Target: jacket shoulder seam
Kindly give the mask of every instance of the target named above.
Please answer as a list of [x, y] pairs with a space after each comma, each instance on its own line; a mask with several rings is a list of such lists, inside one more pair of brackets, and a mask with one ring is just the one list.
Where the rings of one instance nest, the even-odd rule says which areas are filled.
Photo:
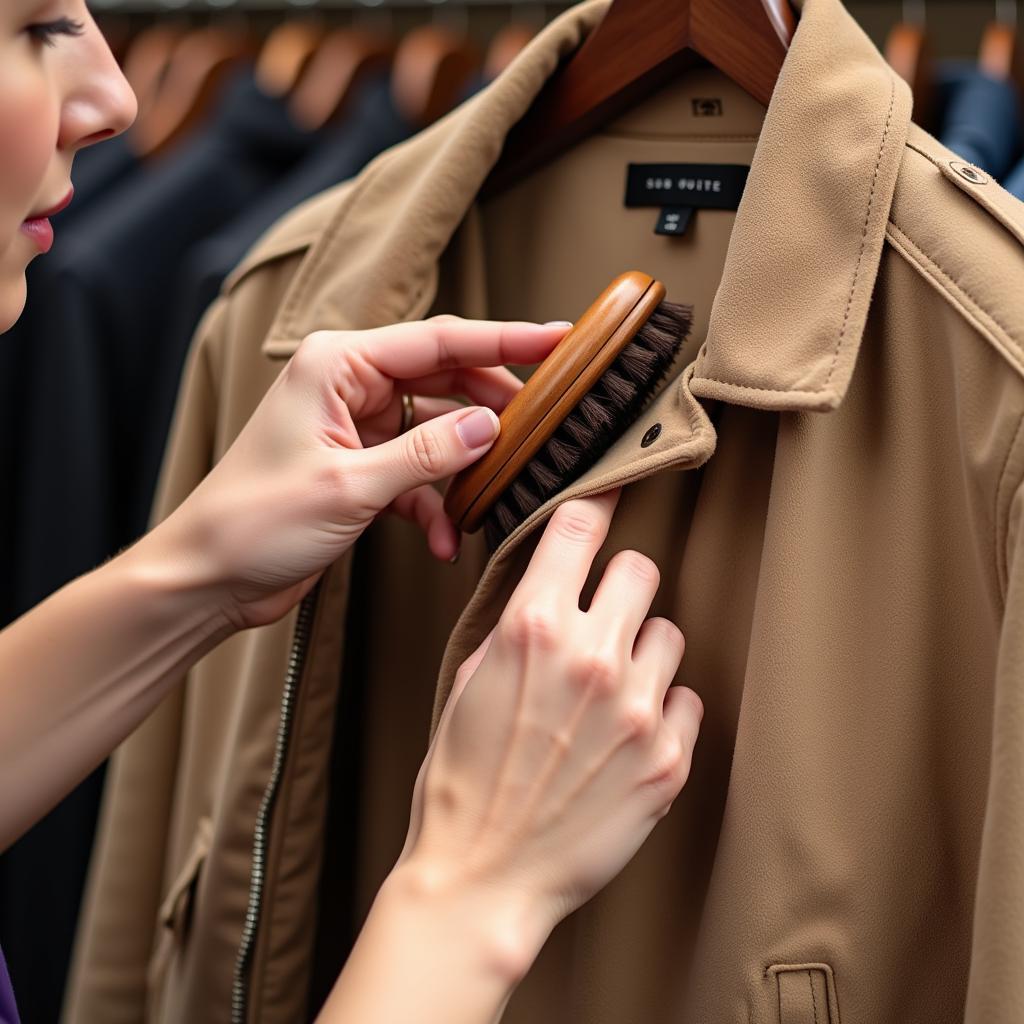
[[937, 167], [939, 166], [938, 160], [924, 148], [911, 140], [907, 140], [905, 144], [909, 148]]
[[[990, 219], [1001, 229], [1009, 234], [1019, 245], [1024, 245], [1024, 224], [1006, 209], [996, 204], [992, 200], [983, 198], [981, 193], [973, 189], [963, 187], [963, 182], [956, 176], [950, 173], [947, 163], [934, 153], [915, 141], [907, 139], [906, 147], [920, 156], [936, 168], [944, 179], [953, 182], [960, 194], [987, 214]], [[1010, 197], [993, 178], [985, 188], [991, 187]], [[949, 158], [958, 159], [954, 152], [945, 150]], [[938, 146], [942, 146], [936, 140], [932, 140]]]
[[982, 334], [986, 337], [1022, 377], [1024, 377], [1024, 342], [952, 274], [942, 267], [937, 261], [922, 250], [900, 227], [890, 220], [887, 227], [886, 235], [893, 247], [924, 276], [932, 282], [940, 293]]

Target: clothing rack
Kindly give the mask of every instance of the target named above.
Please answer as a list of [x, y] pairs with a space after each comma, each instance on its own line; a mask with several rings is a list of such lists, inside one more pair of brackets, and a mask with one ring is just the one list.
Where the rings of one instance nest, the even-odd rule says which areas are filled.
[[[93, 12], [105, 18], [151, 19], [157, 17], [185, 16], [205, 20], [212, 17], [252, 16], [260, 21], [275, 21], [283, 17], [316, 13], [341, 19], [358, 18], [364, 14], [400, 18], [397, 28], [431, 18], [465, 17], [474, 11], [488, 23], [483, 28], [488, 29], [492, 20], [508, 13], [541, 25], [571, 5], [574, 0], [89, 0]], [[987, 25], [997, 20], [1013, 28], [1024, 23], [1019, 14], [1023, 0], [843, 0], [850, 12], [878, 46], [883, 47], [890, 31], [899, 22], [920, 25], [928, 34], [931, 52], [936, 58], [975, 58], [978, 42]]]
[[546, 10], [570, 6], [569, 1], [543, 2], [539, 0], [92, 0], [90, 6], [96, 13], [159, 14], [172, 14], [183, 12], [227, 15], [241, 13], [272, 13], [282, 15], [300, 15], [306, 12], [320, 12], [334, 10], [383, 9], [416, 9], [429, 10], [449, 7], [472, 8], [500, 7], [521, 9]]

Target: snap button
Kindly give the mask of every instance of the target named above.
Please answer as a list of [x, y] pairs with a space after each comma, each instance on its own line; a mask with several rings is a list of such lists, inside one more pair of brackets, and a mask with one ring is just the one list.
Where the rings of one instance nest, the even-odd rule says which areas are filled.
[[641, 440], [641, 447], [645, 448], [650, 446], [660, 435], [662, 428], [661, 423], [656, 423], [646, 431]]
[[980, 171], [971, 165], [958, 161], [950, 161], [950, 166], [952, 170], [966, 180], [974, 184], [984, 184], [988, 182], [988, 177]]

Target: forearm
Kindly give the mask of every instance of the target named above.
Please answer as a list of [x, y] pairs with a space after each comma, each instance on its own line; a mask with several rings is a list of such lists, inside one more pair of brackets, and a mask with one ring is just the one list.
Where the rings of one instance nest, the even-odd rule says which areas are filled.
[[175, 544], [173, 534], [158, 529], [109, 563], [69, 584], [0, 633], [0, 849], [5, 848], [111, 752], [149, 713], [184, 671], [231, 632], [198, 561]]
[[498, 1021], [516, 984], [527, 971], [543, 941], [534, 929], [523, 928], [517, 918], [489, 905], [487, 899], [462, 891], [428, 893], [402, 876], [398, 868], [380, 890], [356, 945], [318, 1019], [318, 1024], [408, 1024], [491, 1024]]

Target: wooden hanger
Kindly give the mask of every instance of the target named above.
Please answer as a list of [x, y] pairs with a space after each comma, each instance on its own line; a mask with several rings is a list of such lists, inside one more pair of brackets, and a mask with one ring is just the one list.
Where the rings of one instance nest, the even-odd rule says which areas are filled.
[[269, 95], [279, 97], [289, 96], [293, 92], [309, 62], [313, 57], [325, 36], [325, 28], [319, 20], [308, 18], [287, 20], [272, 29], [261, 47], [254, 71], [255, 79], [261, 90]]
[[501, 29], [491, 40], [484, 60], [483, 77], [485, 82], [491, 82], [499, 76], [535, 36], [537, 30], [532, 26], [519, 22], [513, 22]]
[[523, 120], [510, 132], [501, 158], [484, 187], [485, 195], [500, 191], [673, 79], [679, 72], [703, 59], [719, 69], [764, 105], [768, 104], [795, 29], [795, 19], [787, 0], [614, 0], [603, 19], [569, 61], [553, 75]]
[[481, 65], [477, 49], [467, 38], [439, 25], [424, 25], [404, 35], [396, 53], [392, 74], [392, 93], [398, 111], [409, 124], [418, 129], [426, 127], [451, 110], [465, 95], [472, 77]]
[[996, 2], [996, 19], [987, 25], [983, 33], [979, 51], [978, 63], [981, 70], [997, 79], [1014, 83], [1020, 92], [1024, 92], [1024, 59], [1018, 39], [1016, 3], [1004, 4]]
[[385, 70], [390, 64], [396, 47], [393, 41], [381, 35], [357, 29], [343, 28], [328, 33], [313, 54], [289, 98], [289, 108], [296, 123], [309, 130], [315, 130], [342, 115], [349, 100], [366, 75], [375, 70]]
[[145, 115], [156, 96], [174, 51], [185, 34], [185, 24], [173, 22], [157, 22], [140, 32], [129, 46], [123, 60], [122, 70], [138, 101], [140, 117]]
[[915, 122], [926, 127], [931, 126], [934, 109], [934, 67], [924, 23], [924, 2], [912, 3], [904, 1], [903, 8], [903, 19], [892, 28], [887, 36], [884, 52], [888, 64], [911, 88]]
[[244, 61], [252, 58], [254, 47], [246, 32], [223, 25], [212, 25], [188, 33], [175, 49], [162, 84], [150, 110], [136, 124], [132, 131], [131, 140], [137, 154], [145, 160], [161, 155], [178, 143], [206, 118], [228, 75]]

